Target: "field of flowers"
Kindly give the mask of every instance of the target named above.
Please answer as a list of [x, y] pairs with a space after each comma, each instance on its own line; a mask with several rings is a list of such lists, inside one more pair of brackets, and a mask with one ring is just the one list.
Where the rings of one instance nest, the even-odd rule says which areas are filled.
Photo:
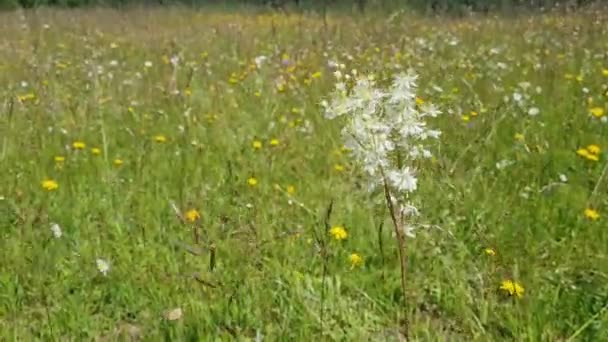
[[[411, 340], [458, 340], [608, 341], [608, 158], [608, 11], [596, 9], [573, 13], [547, 13], [509, 17], [425, 18], [398, 12], [389, 17], [212, 11], [175, 9], [37, 11], [0, 12], [0, 340], [257, 340], [404, 340], [406, 321]], [[442, 113], [429, 119], [427, 125], [442, 132], [423, 152], [430, 157], [411, 162], [413, 173], [401, 183], [419, 214], [408, 223], [406, 246], [406, 291], [402, 291], [398, 247], [382, 191], [368, 192], [369, 175], [340, 135], [345, 118], [327, 119], [328, 109], [363, 78], [387, 89], [394, 75], [411, 75], [417, 73], [414, 107]]]

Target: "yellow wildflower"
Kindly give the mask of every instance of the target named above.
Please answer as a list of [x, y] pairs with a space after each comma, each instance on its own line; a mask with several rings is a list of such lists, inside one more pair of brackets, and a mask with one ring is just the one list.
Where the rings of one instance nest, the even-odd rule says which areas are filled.
[[329, 232], [335, 240], [343, 240], [347, 238], [348, 234], [344, 227], [340, 226], [335, 226], [331, 228]]
[[115, 159], [113, 162], [116, 167], [119, 167], [123, 165], [124, 163], [124, 161], [120, 159]]
[[363, 259], [359, 254], [355, 253], [351, 253], [349, 256], [349, 260], [351, 264], [351, 269], [362, 265], [363, 263]]
[[524, 135], [520, 133], [516, 133], [514, 137], [515, 139], [516, 140], [521, 141], [525, 140], [525, 136]]
[[101, 154], [101, 150], [99, 148], [93, 147], [95, 148], [91, 148], [91, 153], [94, 155], [99, 155]]
[[415, 97], [417, 98], [415, 100], [417, 105], [421, 105], [424, 104], [425, 101], [423, 101], [425, 100], [419, 97]]
[[195, 209], [190, 209], [185, 213], [185, 217], [187, 221], [192, 223], [193, 222], [197, 221], [201, 216], [199, 212]]
[[314, 73], [311, 76], [311, 78], [316, 79], [320, 78], [322, 75], [321, 71], [318, 71]]
[[598, 118], [601, 118], [604, 114], [604, 109], [601, 107], [592, 107], [594, 108], [590, 108], [589, 111], [592, 115]]
[[158, 143], [164, 143], [168, 140], [167, 139], [164, 135], [157, 135], [154, 137], [154, 141]]
[[270, 145], [273, 146], [278, 146], [280, 143], [281, 142], [277, 139], [275, 138], [270, 140]]
[[496, 251], [492, 248], [488, 248], [490, 247], [484, 249], [485, 254], [490, 256], [494, 256], [496, 255]]
[[86, 146], [86, 144], [84, 142], [80, 141], [77, 141], [73, 142], [72, 146], [74, 149], [81, 150], [85, 148]]
[[254, 177], [250, 177], [247, 182], [248, 182], [249, 186], [253, 187], [257, 186], [258, 182], [258, 180]]
[[36, 96], [32, 93], [30, 93], [26, 94], [17, 96], [19, 102], [23, 103], [30, 100], [34, 100]]
[[291, 185], [288, 185], [286, 189], [287, 193], [291, 195], [295, 193], [296, 189], [295, 186]]
[[343, 165], [339, 164], [335, 164], [334, 166], [334, 170], [338, 172], [341, 172], [345, 170], [345, 167]]
[[580, 156], [585, 158], [588, 160], [594, 161], [598, 161], [599, 159], [598, 155], [592, 153], [586, 148], [581, 148], [576, 151], [576, 153]]
[[258, 140], [254, 140], [252, 144], [253, 148], [256, 149], [261, 149], [262, 147], [262, 142]]
[[599, 146], [595, 144], [590, 144], [592, 145], [588, 145], [586, 149], [587, 149], [588, 152], [594, 155], [599, 155], [601, 151], [601, 150]]
[[470, 119], [469, 115], [462, 115], [461, 119], [465, 122], [469, 122], [470, 120]]
[[608, 77], [608, 68], [604, 69], [602, 71], [603, 76], [604, 76]]
[[518, 283], [511, 280], [504, 280], [504, 282], [503, 280], [499, 289], [505, 292], [510, 296], [514, 296], [518, 298], [522, 298], [525, 291], [523, 287]]
[[43, 188], [48, 191], [52, 191], [58, 189], [58, 183], [54, 180], [48, 179], [41, 182]]
[[595, 210], [590, 208], [586, 208], [584, 211], [584, 215], [587, 219], [592, 220], [594, 221], [599, 219], [600, 217], [600, 215], [597, 210]]
[[55, 155], [54, 160], [57, 163], [61, 163], [65, 161], [65, 157], [61, 156], [56, 156]]
[[471, 111], [470, 114], [471, 117], [475, 117], [479, 115], [478, 114], [476, 111]]

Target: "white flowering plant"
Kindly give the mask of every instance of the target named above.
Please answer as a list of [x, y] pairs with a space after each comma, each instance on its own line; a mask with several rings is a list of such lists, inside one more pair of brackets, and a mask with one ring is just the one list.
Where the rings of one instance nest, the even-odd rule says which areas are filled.
[[437, 116], [441, 113], [434, 105], [426, 103], [418, 104], [416, 100], [417, 74], [411, 70], [395, 76], [386, 90], [379, 87], [373, 77], [365, 76], [357, 76], [346, 79], [347, 84], [341, 74], [336, 74], [338, 81], [330, 100], [321, 102], [327, 119], [343, 119], [345, 124], [342, 130], [342, 136], [345, 147], [349, 149], [353, 158], [360, 164], [368, 182], [368, 190], [383, 189], [385, 201], [389, 211], [399, 245], [403, 290], [405, 291], [405, 271], [406, 261], [405, 250], [407, 237], [414, 237], [415, 226], [410, 218], [418, 214], [418, 210], [409, 201], [410, 195], [418, 189], [416, 161], [423, 158], [428, 158], [432, 156], [426, 145], [429, 139], [439, 139], [441, 131], [428, 128], [426, 120]]

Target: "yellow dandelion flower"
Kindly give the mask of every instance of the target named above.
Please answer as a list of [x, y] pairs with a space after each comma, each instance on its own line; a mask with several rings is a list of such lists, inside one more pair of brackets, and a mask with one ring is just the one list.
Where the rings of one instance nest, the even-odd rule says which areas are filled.
[[74, 143], [73, 141], [72, 147], [77, 150], [81, 150], [85, 148], [86, 146], [86, 144], [84, 142], [80, 141], [75, 141]]
[[248, 185], [252, 187], [254, 187], [258, 185], [258, 180], [254, 177], [250, 177], [247, 181]]
[[471, 117], [475, 117], [479, 115], [478, 114], [476, 111], [471, 111], [470, 114]]
[[168, 140], [167, 139], [164, 135], [158, 135], [154, 136], [154, 141], [158, 143], [164, 143]]
[[489, 256], [494, 256], [496, 255], [496, 251], [492, 248], [488, 248], [490, 247], [484, 249], [484, 253]]
[[588, 208], [587, 207], [584, 211], [584, 216], [588, 219], [594, 221], [599, 219], [600, 217], [600, 215], [598, 211], [594, 209]]
[[254, 140], [252, 143], [252, 147], [257, 150], [261, 149], [263, 145], [261, 141], [257, 140]]
[[420, 97], [416, 97], [415, 102], [416, 100], [416, 104], [420, 106], [421, 105], [425, 103], [424, 99], [423, 99]]
[[602, 75], [608, 77], [608, 68], [604, 69], [602, 71]]
[[261, 92], [259, 91], [257, 91], [253, 94], [257, 97], [261, 97]]
[[524, 135], [520, 133], [516, 133], [514, 137], [515, 139], [515, 140], [519, 141], [523, 141], [525, 140], [525, 136]]
[[101, 149], [97, 148], [93, 147], [95, 148], [91, 148], [91, 153], [94, 155], [100, 155], [101, 153]]
[[63, 163], [65, 161], [65, 157], [61, 156], [55, 156], [54, 159], [55, 162], [58, 163]]
[[291, 195], [295, 193], [296, 191], [296, 190], [295, 186], [291, 185], [288, 185], [286, 189], [287, 193]]
[[587, 148], [579, 148], [576, 152], [578, 155], [587, 159], [589, 159], [593, 157], [596, 157], [597, 159], [597, 156], [592, 155]]
[[349, 256], [349, 260], [351, 265], [351, 269], [362, 265], [364, 260], [363, 259], [359, 254], [355, 253], [351, 253]]
[[589, 111], [592, 115], [598, 118], [601, 118], [604, 114], [604, 109], [601, 107], [592, 107], [594, 108], [590, 108]]
[[335, 164], [334, 166], [334, 170], [338, 172], [341, 172], [345, 170], [345, 167], [343, 165], [339, 164]]
[[192, 223], [193, 222], [197, 221], [201, 216], [199, 212], [195, 209], [190, 209], [185, 213], [185, 217], [187, 221]]
[[119, 167], [123, 165], [124, 163], [124, 161], [120, 159], [115, 159], [113, 162], [113, 164], [117, 167]]
[[342, 226], [335, 226], [331, 228], [329, 232], [332, 237], [337, 240], [343, 240], [347, 238], [348, 234], [344, 227]]
[[595, 144], [590, 144], [592, 145], [588, 145], [587, 148], [586, 148], [589, 153], [595, 155], [599, 155], [601, 151], [601, 150], [599, 146]]
[[470, 121], [470, 119], [469, 115], [462, 115], [461, 119], [463, 120], [461, 121], [468, 122]]
[[270, 145], [273, 146], [278, 146], [280, 143], [281, 142], [277, 139], [275, 138], [270, 140]]
[[57, 189], [58, 189], [59, 185], [58, 184], [55, 180], [49, 179], [45, 179], [47, 180], [43, 180], [41, 184], [44, 189], [48, 191], [53, 191]]
[[503, 280], [499, 289], [503, 291], [510, 296], [514, 296], [518, 298], [522, 298], [525, 291], [523, 287], [518, 283], [511, 280]]
[[318, 71], [314, 73], [311, 76], [311, 78], [316, 79], [320, 78], [322, 76], [322, 72], [320, 71]]
[[17, 96], [17, 98], [19, 102], [23, 103], [27, 101], [33, 100], [37, 97], [34, 95], [36, 94], [30, 93], [26, 94]]

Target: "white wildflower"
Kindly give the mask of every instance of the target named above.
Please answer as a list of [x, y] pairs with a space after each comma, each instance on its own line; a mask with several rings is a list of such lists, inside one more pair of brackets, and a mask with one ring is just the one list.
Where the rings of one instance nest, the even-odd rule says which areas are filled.
[[540, 112], [539, 108], [535, 107], [531, 107], [528, 111], [528, 114], [531, 116], [535, 116], [539, 114]]
[[564, 183], [567, 183], [568, 181], [568, 177], [564, 174], [560, 174], [559, 176], [559, 180]]
[[150, 61], [146, 61], [145, 60], [144, 65], [146, 68], [151, 68], [153, 65], [154, 64]]
[[[353, 72], [354, 84], [350, 89], [339, 80], [343, 75], [336, 70], [338, 80], [331, 100], [321, 102], [327, 120], [342, 117], [346, 123], [342, 131], [344, 146], [350, 150], [352, 157], [360, 163], [362, 171], [367, 175], [367, 189], [372, 191], [383, 185], [389, 190], [391, 203], [386, 203], [406, 217], [419, 215], [417, 209], [404, 201], [409, 194], [417, 190], [418, 184], [414, 160], [424, 158], [430, 158], [433, 154], [423, 145], [427, 140], [439, 138], [441, 132], [428, 127], [424, 119], [441, 115], [440, 109], [430, 103], [416, 104], [417, 75], [411, 70], [396, 76], [389, 88], [385, 90], [376, 86], [375, 80], [371, 77], [357, 74]], [[402, 221], [400, 225], [404, 235], [413, 236], [413, 226]]]
[[62, 231], [60, 226], [56, 223], [52, 223], [50, 228], [52, 235], [56, 238], [61, 238], [62, 234]]
[[106, 260], [97, 258], [99, 259], [96, 260], [96, 265], [98, 270], [102, 275], [106, 276], [110, 269], [110, 265], [109, 264]]

